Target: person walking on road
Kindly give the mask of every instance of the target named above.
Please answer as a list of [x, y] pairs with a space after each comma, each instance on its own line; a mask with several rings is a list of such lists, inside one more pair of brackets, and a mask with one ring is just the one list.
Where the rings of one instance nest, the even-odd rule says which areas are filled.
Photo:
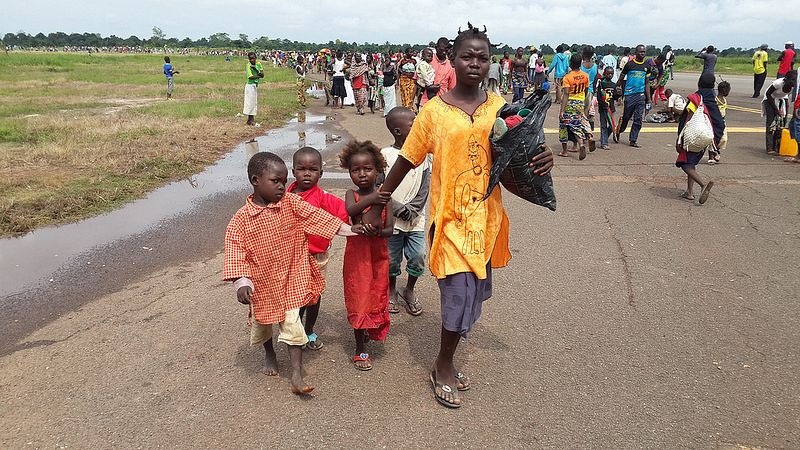
[[[461, 392], [470, 389], [470, 379], [455, 367], [454, 355], [462, 337], [466, 337], [481, 314], [483, 302], [492, 296], [492, 271], [506, 266], [511, 256], [508, 243], [509, 223], [503, 204], [500, 190], [496, 189], [484, 200], [489, 178], [488, 168], [493, 164], [489, 137], [499, 110], [506, 102], [502, 98], [480, 88], [488, 72], [492, 46], [485, 33], [471, 26], [454, 39], [451, 57], [455, 68], [457, 83], [454, 89], [430, 101], [417, 117], [398, 157], [377, 194], [386, 202], [412, 168], [419, 166], [433, 154], [431, 182], [430, 270], [436, 277], [440, 292], [441, 312], [440, 349], [428, 375], [435, 399], [445, 407], [458, 408], [462, 406]], [[549, 173], [553, 165], [553, 154], [545, 145], [529, 164], [534, 174], [543, 175]], [[379, 219], [380, 209], [372, 209], [372, 218], [365, 217], [365, 223], [376, 223]]]
[[260, 80], [264, 78], [264, 72], [262, 64], [257, 61], [255, 52], [248, 52], [248, 63], [245, 71], [247, 78], [244, 93], [244, 99], [243, 114], [248, 117], [246, 124], [252, 126], [256, 126], [255, 117], [257, 113], [258, 101], [258, 97], [257, 88]]
[[636, 48], [635, 54], [623, 68], [617, 83], [617, 89], [621, 91], [624, 85], [624, 111], [616, 135], [618, 140], [620, 134], [626, 130], [629, 120], [633, 120], [629, 138], [629, 146], [639, 148], [640, 146], [637, 142], [638, 136], [641, 129], [645, 112], [650, 110], [650, 87], [648, 83], [651, 67], [645, 62], [646, 48], [643, 44], [639, 44]]
[[569, 49], [564, 47], [563, 45], [559, 45], [556, 49], [556, 53], [551, 63], [550, 67], [547, 71], [547, 75], [549, 76], [550, 72], [554, 72], [554, 84], [556, 87], [556, 103], [560, 103], [562, 99], [562, 85], [564, 76], [569, 72], [569, 61], [570, 57], [567, 53]]
[[752, 56], [754, 76], [754, 92], [751, 98], [757, 98], [761, 96], [761, 92], [767, 75], [768, 55], [767, 51], [768, 45], [763, 43], [758, 50]]

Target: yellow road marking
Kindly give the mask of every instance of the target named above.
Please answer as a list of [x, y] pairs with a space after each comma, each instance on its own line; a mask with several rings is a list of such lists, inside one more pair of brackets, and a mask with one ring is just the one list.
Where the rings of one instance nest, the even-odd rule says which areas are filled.
[[749, 112], [759, 114], [761, 114], [761, 110], [752, 108], [738, 106], [729, 104], [728, 107], [729, 109], [738, 111]]
[[[752, 127], [726, 127], [727, 133], [764, 133], [766, 128]], [[677, 133], [677, 127], [645, 127], [640, 130], [640, 133]], [[544, 133], [558, 133], [558, 128], [545, 128]], [[599, 128], [596, 133], [599, 135]]]

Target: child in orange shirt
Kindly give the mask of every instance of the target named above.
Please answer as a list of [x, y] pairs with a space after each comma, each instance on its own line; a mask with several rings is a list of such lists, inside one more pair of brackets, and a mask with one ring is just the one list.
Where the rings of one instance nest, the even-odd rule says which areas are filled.
[[[385, 340], [389, 330], [390, 322], [388, 308], [389, 302], [388, 239], [393, 233], [394, 219], [391, 203], [386, 203], [382, 218], [382, 227], [363, 225], [365, 236], [352, 236], [347, 239], [343, 265], [344, 281], [344, 297], [349, 321], [354, 330], [356, 349], [353, 362], [356, 369], [364, 371], [372, 369], [372, 365], [369, 354], [365, 352], [365, 344], [368, 339], [381, 341]], [[353, 140], [339, 154], [341, 167], [348, 169], [351, 179], [359, 189], [346, 191], [345, 203], [353, 225], [362, 224], [364, 213], [380, 202], [379, 197], [374, 195], [378, 173], [382, 173], [387, 165], [378, 147], [370, 141], [361, 142]]]
[[[336, 196], [321, 189], [317, 184], [323, 173], [322, 157], [319, 151], [312, 147], [302, 147], [294, 153], [292, 171], [295, 181], [290, 184], [287, 190], [298, 195], [311, 204], [324, 210], [346, 222], [348, 218], [344, 201]], [[315, 303], [300, 309], [300, 316], [305, 318], [305, 330], [308, 340], [306, 347], [312, 350], [320, 350], [324, 344], [313, 330], [319, 313], [320, 301]], [[329, 259], [330, 240], [315, 236], [308, 236], [309, 250], [324, 277]]]
[[329, 213], [306, 202], [298, 195], [285, 192], [288, 171], [286, 165], [277, 155], [267, 152], [258, 152], [249, 160], [248, 177], [253, 189], [244, 206], [235, 213], [226, 230], [223, 280], [234, 281], [238, 302], [249, 305], [248, 318], [251, 345], [263, 345], [266, 355], [264, 374], [277, 376], [277, 361], [272, 342], [272, 324], [279, 324], [278, 341], [287, 343], [292, 367], [290, 390], [296, 394], [307, 394], [315, 389], [302, 379], [302, 346], [309, 342], [300, 320], [299, 308], [316, 302], [325, 285], [325, 281], [309, 252], [307, 234], [330, 239], [335, 235], [352, 236], [364, 230], [362, 226], [351, 226]]

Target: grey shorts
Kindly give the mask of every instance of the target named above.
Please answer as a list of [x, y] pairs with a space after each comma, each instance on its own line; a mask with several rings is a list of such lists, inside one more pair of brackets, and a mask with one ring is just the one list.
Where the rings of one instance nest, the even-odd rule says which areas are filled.
[[443, 279], [437, 280], [440, 291], [442, 325], [446, 330], [458, 333], [465, 338], [480, 316], [483, 302], [492, 296], [492, 272], [491, 263], [487, 263], [486, 271], [487, 277], [481, 281], [473, 272], [465, 272], [449, 275]]

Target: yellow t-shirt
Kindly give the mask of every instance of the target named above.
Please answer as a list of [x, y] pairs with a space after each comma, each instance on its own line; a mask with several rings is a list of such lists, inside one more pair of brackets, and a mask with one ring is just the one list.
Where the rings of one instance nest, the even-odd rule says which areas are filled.
[[456, 273], [472, 272], [480, 279], [486, 279], [486, 266], [490, 259], [493, 268], [506, 266], [511, 257], [509, 246], [509, 220], [503, 207], [500, 186], [496, 187], [488, 199], [482, 200], [487, 190], [492, 157], [489, 136], [498, 111], [505, 103], [504, 99], [492, 93], [487, 93], [487, 100], [479, 106], [471, 117], [460, 109], [445, 102], [438, 96], [426, 103], [419, 113], [403, 146], [401, 155], [417, 167], [424, 162], [428, 154], [433, 155], [430, 190], [430, 229], [427, 236], [433, 240], [430, 244], [429, 268], [437, 280]]
[[754, 53], [752, 59], [754, 66], [754, 74], [761, 74], [766, 71], [765, 64], [768, 60], [768, 53], [762, 50], [759, 50]]

